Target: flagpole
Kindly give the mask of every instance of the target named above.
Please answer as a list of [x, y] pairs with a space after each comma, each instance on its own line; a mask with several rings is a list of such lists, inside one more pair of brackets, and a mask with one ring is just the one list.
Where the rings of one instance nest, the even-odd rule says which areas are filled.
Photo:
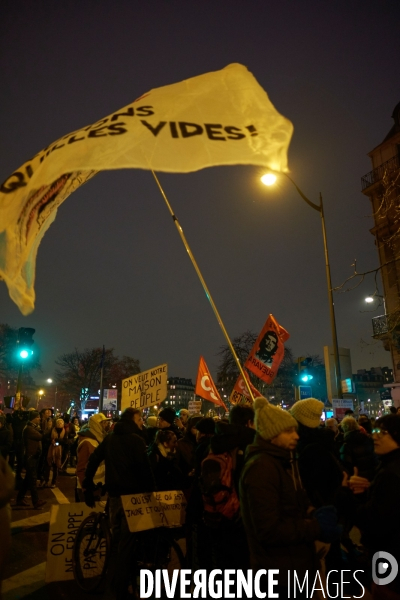
[[101, 361], [100, 380], [100, 386], [99, 407], [99, 412], [100, 414], [103, 410], [103, 384], [104, 366], [105, 350], [105, 346], [103, 345]]
[[233, 346], [228, 333], [225, 327], [206, 283], [187, 241], [182, 228], [169, 202], [163, 189], [155, 172], [151, 171], [174, 222], [180, 236], [202, 285], [205, 292], [206, 296], [210, 303], [222, 331], [227, 341], [229, 347], [232, 353], [233, 357], [242, 376], [252, 400], [254, 403], [254, 397], [250, 386], [244, 373], [242, 366]]

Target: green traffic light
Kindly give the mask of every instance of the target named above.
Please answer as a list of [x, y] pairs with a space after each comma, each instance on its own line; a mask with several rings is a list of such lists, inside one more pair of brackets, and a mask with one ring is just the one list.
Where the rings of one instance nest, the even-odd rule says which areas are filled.
[[307, 382], [311, 380], [312, 378], [313, 380], [313, 376], [309, 374], [304, 374], [301, 378], [302, 381]]
[[28, 358], [28, 356], [33, 354], [33, 350], [29, 351], [25, 349], [24, 349], [19, 352], [19, 356], [23, 359], [24, 359]]

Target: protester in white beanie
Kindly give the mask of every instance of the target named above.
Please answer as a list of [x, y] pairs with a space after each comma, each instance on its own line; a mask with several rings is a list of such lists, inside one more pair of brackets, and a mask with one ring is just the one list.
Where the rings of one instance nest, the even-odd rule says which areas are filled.
[[255, 427], [257, 432], [266, 440], [270, 440], [278, 435], [282, 432], [292, 427], [297, 427], [297, 421], [286, 411], [269, 403], [267, 399], [263, 397], [259, 397], [254, 400], [255, 420]]

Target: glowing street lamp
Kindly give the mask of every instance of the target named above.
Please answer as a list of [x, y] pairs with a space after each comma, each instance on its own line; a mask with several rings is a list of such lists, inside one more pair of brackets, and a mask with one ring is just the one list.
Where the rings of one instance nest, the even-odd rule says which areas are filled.
[[387, 313], [386, 310], [386, 306], [385, 297], [382, 295], [376, 294], [374, 294], [365, 298], [365, 302], [366, 302], [370, 304], [374, 302], [377, 297], [383, 301], [384, 312], [386, 316]]
[[[336, 324], [333, 299], [331, 278], [327, 240], [322, 195], [320, 192], [320, 202], [318, 205], [308, 199], [293, 180], [285, 172], [284, 174], [292, 183], [303, 200], [315, 210], [319, 212], [321, 219], [324, 249], [326, 273], [331, 327], [332, 340], [334, 355], [337, 395], [338, 399], [342, 398], [341, 376]], [[270, 186], [276, 182], [277, 177], [274, 173], [268, 172], [261, 177], [262, 184]]]
[[271, 173], [265, 173], [261, 178], [262, 183], [267, 186], [270, 186], [275, 184], [277, 180], [277, 178], [275, 174]]

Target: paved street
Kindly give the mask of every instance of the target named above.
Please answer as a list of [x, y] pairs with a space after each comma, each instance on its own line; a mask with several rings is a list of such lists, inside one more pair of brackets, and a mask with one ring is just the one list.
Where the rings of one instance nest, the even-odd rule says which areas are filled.
[[[74, 469], [68, 469], [67, 474], [59, 476], [57, 489], [39, 489], [39, 497], [47, 502], [42, 510], [37, 510], [15, 507], [16, 491], [12, 503], [12, 545], [9, 560], [6, 566], [3, 587], [4, 600], [18, 600], [22, 598], [29, 600], [49, 600], [74, 598], [74, 600], [78, 600], [89, 597], [79, 590], [74, 581], [45, 584], [45, 576], [46, 554], [49, 526], [51, 505], [74, 502], [74, 490], [75, 484]], [[25, 498], [30, 502], [30, 497]]]

